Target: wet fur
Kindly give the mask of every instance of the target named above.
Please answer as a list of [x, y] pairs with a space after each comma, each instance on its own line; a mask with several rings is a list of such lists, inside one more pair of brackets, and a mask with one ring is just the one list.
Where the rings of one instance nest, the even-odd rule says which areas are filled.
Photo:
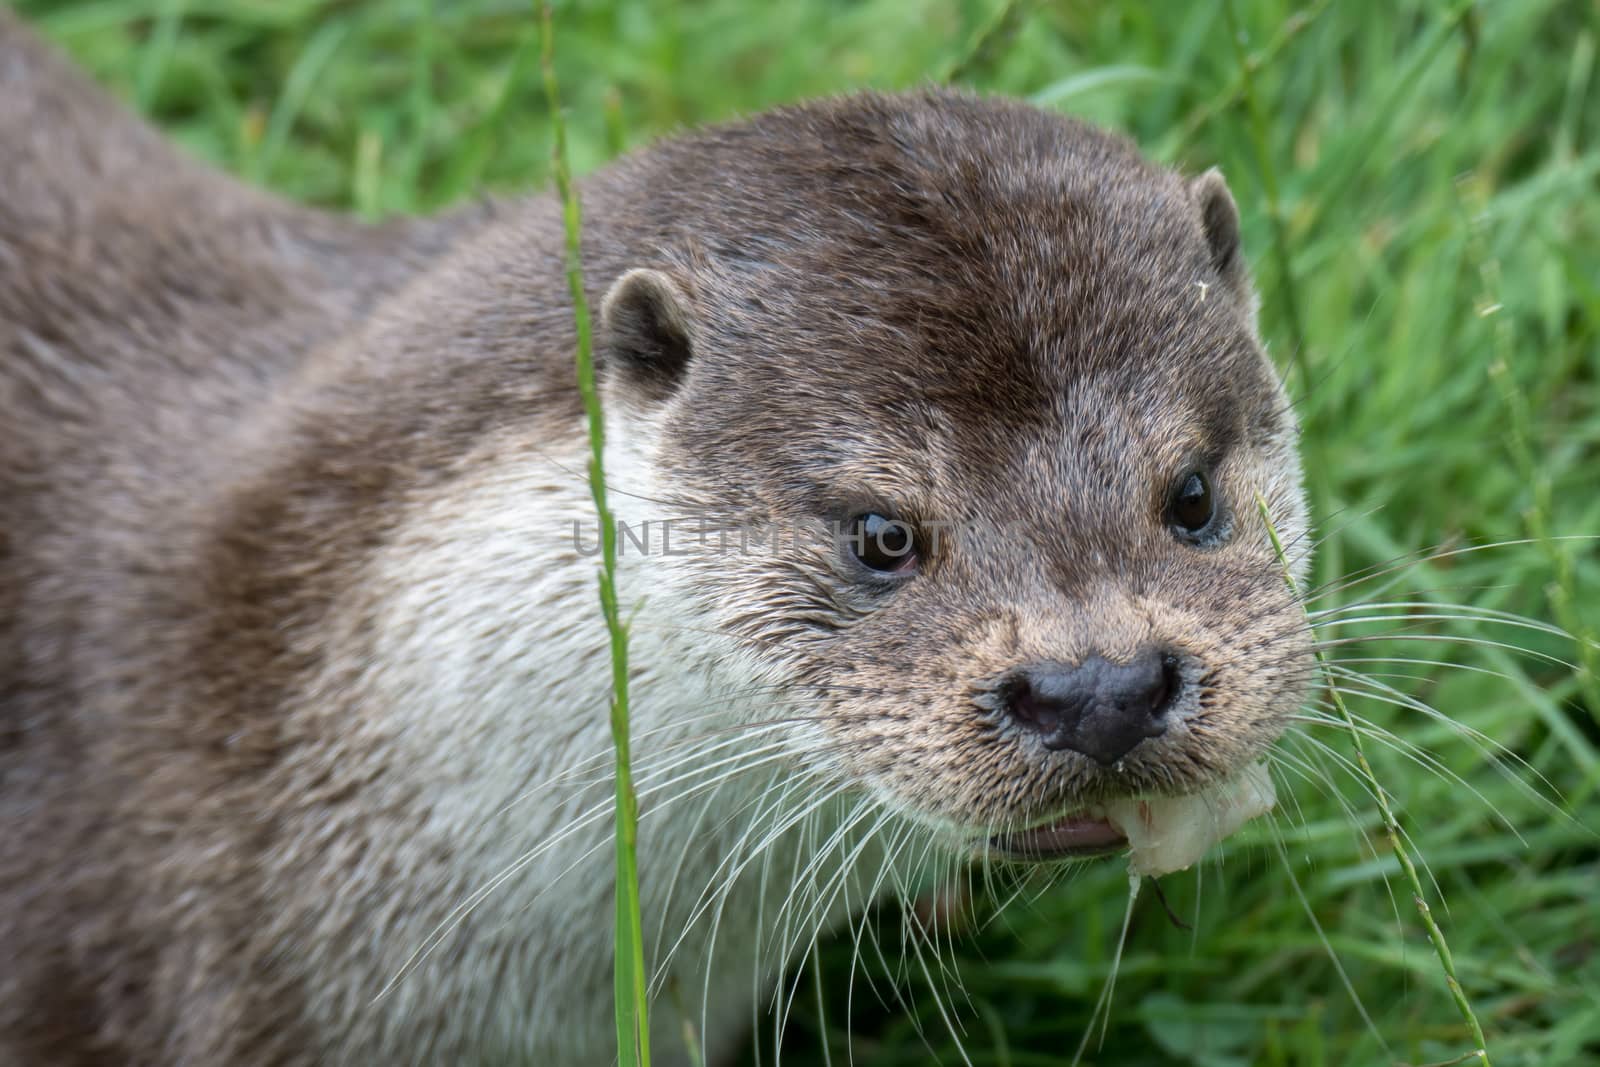
[[[607, 673], [590, 560], [571, 539], [589, 514], [556, 205], [539, 198], [373, 227], [280, 203], [180, 156], [0, 11], [0, 681], [0, 1062], [198, 1064], [434, 1062], [521, 1057], [578, 1065], [609, 1058], [610, 867], [604, 818], [548, 847], [453, 926], [456, 906], [604, 801]], [[1256, 339], [1231, 200], [1215, 174], [1186, 183], [1106, 133], [1004, 101], [931, 92], [825, 101], [670, 141], [613, 165], [584, 183], [586, 280], [605, 315], [601, 354], [618, 510], [633, 523], [694, 516], [816, 532], [795, 551], [626, 556], [621, 586], [638, 605], [633, 632], [639, 752], [708, 763], [778, 742], [781, 755], [677, 804], [645, 792], [640, 864], [653, 943], [667, 947], [699, 916], [672, 964], [717, 1059], [734, 1046], [757, 997], [814, 929], [774, 946], [770, 929], [802, 874], [823, 886], [801, 926], [826, 927], [886, 887], [865, 850], [844, 882], [807, 858], [838, 816], [830, 807], [768, 842], [781, 867], [722, 865], [811, 799], [840, 788], [875, 805], [846, 843], [892, 817], [952, 849], [1114, 791], [1191, 789], [1261, 753], [1298, 703], [1306, 681], [1306, 636], [1253, 511], [1259, 490], [1286, 539], [1304, 532], [1292, 417]], [[1195, 658], [1180, 726], [1109, 771], [1014, 735], [983, 699], [997, 674], [1030, 658], [1114, 654], [1157, 638]], [[893, 592], [859, 581], [825, 535], [827, 525], [871, 504], [914, 518], [1020, 523], [1021, 537], [952, 536], [913, 582]], [[1205, 553], [1174, 542], [1161, 519], [1163, 495], [1184, 462], [1210, 455], [1238, 534]], [[642, 268], [638, 292], [612, 284]]]

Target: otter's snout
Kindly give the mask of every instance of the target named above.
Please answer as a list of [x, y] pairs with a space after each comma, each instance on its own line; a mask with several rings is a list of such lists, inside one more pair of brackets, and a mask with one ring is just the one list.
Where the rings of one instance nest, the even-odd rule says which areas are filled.
[[1114, 664], [1097, 655], [1075, 666], [1048, 661], [1019, 668], [1004, 683], [1005, 709], [1018, 724], [1039, 734], [1044, 745], [1052, 750], [1072, 749], [1106, 766], [1114, 763], [1142, 741], [1165, 732], [1167, 713], [1182, 682], [1175, 658], [1150, 647], [1126, 664]]

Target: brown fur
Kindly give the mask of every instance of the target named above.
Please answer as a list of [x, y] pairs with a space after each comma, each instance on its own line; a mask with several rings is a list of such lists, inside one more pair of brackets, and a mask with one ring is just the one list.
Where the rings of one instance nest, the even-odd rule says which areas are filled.
[[[508, 1041], [474, 1037], [496, 1007], [448, 985], [478, 950], [497, 962], [483, 989], [581, 1010], [549, 974], [604, 974], [604, 963], [529, 905], [521, 940], [493, 925], [467, 931], [423, 972], [404, 1008], [368, 1001], [414, 944], [398, 944], [497, 872], [464, 865], [440, 814], [474, 783], [422, 776], [418, 727], [389, 713], [412, 692], [385, 655], [408, 556], [453, 550], [440, 532], [466, 521], [484, 480], [540, 454], [582, 478], [558, 212], [548, 198], [372, 227], [283, 204], [180, 156], [0, 12], [0, 800], [0, 1061], [8, 1063], [293, 1063], [491, 1056]], [[660, 499], [625, 502], [629, 512], [819, 530], [860, 510], [889, 505], [906, 518], [1022, 522], [1021, 536], [954, 535], [895, 593], [850, 580], [820, 536], [796, 551], [684, 557], [660, 575], [723, 644], [685, 644], [681, 660], [641, 663], [644, 704], [679, 671], [718, 676], [734, 648], [814, 723], [824, 741], [795, 758], [917, 820], [978, 836], [1122, 791], [1194, 789], [1261, 753], [1305, 686], [1305, 635], [1253, 513], [1259, 489], [1291, 538], [1303, 530], [1292, 420], [1255, 336], [1232, 203], [1216, 175], [1186, 183], [1093, 128], [1006, 102], [934, 92], [824, 101], [667, 142], [585, 181], [585, 259], [593, 306], [630, 269], [652, 271], [607, 302], [601, 361], [613, 418], [630, 427]], [[995, 676], [1028, 659], [1116, 655], [1152, 638], [1177, 644], [1200, 665], [1198, 714], [1112, 770], [1038, 749], [984, 709]], [[1183, 462], [1211, 456], [1238, 535], [1204, 552], [1176, 542], [1162, 524], [1163, 492]], [[505, 617], [470, 616], [480, 686], [512, 682], [491, 669], [522, 622], [510, 571]], [[561, 728], [537, 697], [604, 672], [604, 645], [591, 643], [556, 675], [530, 680], [530, 737]], [[588, 599], [589, 568], [540, 530], [536, 556]], [[445, 706], [426, 725], [470, 767], [476, 736]], [[533, 604], [551, 641], [575, 625], [566, 609]], [[580, 1001], [586, 1026], [609, 1011], [604, 984]], [[540, 1034], [511, 1051], [575, 1055]], [[529, 746], [528, 782], [553, 772]]]

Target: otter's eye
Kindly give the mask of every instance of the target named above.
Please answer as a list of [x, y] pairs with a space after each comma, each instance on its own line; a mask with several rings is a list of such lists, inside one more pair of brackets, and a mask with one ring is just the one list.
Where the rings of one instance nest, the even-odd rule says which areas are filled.
[[1202, 536], [1215, 519], [1216, 505], [1209, 479], [1203, 471], [1193, 471], [1181, 480], [1174, 491], [1169, 504], [1170, 521], [1181, 532], [1191, 538]]
[[861, 564], [874, 571], [884, 573], [907, 573], [915, 570], [917, 564], [914, 531], [908, 523], [876, 513], [859, 515], [851, 521], [845, 539], [851, 553]]

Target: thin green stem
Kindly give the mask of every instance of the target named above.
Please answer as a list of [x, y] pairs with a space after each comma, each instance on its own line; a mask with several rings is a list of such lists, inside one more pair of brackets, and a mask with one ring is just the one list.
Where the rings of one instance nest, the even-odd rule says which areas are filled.
[[[1466, 1062], [1474, 1058], [1484, 1067], [1492, 1067], [1483, 1030], [1458, 979], [1452, 955], [1442, 931], [1433, 916], [1415, 866], [1403, 842], [1400, 828], [1387, 796], [1367, 758], [1362, 733], [1337, 687], [1329, 686], [1328, 694], [1351, 738], [1357, 767], [1377, 805], [1386, 836], [1411, 888], [1414, 902], [1441, 964], [1450, 993], [1476, 1045], [1475, 1049], [1454, 1062]], [[1285, 551], [1264, 499], [1258, 494], [1255, 502], [1288, 585], [1298, 601], [1301, 593], [1289, 565]], [[1329, 664], [1324, 653], [1318, 648], [1313, 654], [1320, 669], [1329, 671]]]
[[977, 34], [968, 48], [951, 62], [939, 80], [944, 84], [951, 84], [969, 79], [989, 66], [1015, 35], [1037, 0], [1004, 0], [996, 13]]
[[408, 104], [409, 118], [412, 128], [405, 165], [408, 179], [406, 186], [413, 196], [422, 183], [421, 178], [427, 159], [429, 134], [433, 127], [437, 107], [434, 93], [435, 61], [438, 51], [436, 16], [433, 0], [418, 0], [417, 15], [419, 28], [412, 58], [413, 64], [410, 99]]
[[138, 109], [148, 113], [152, 108], [176, 47], [184, 15], [185, 0], [164, 0], [149, 41], [142, 50], [135, 84], [135, 99]]
[[1267, 119], [1256, 88], [1252, 58], [1246, 50], [1244, 36], [1236, 14], [1234, 0], [1229, 0], [1224, 9], [1230, 38], [1240, 70], [1241, 92], [1250, 122], [1252, 144], [1266, 198], [1285, 311], [1293, 350], [1293, 358], [1303, 389], [1309, 391], [1312, 382], [1306, 345], [1306, 335], [1298, 302], [1295, 277], [1293, 271], [1276, 167], [1272, 157], [1267, 130]]
[[1201, 130], [1219, 113], [1235, 105], [1243, 99], [1247, 79], [1251, 79], [1255, 73], [1272, 64], [1295, 39], [1315, 22], [1331, 4], [1332, 0], [1318, 0], [1304, 10], [1295, 12], [1281, 24], [1273, 38], [1260, 48], [1246, 57], [1234, 79], [1222, 92], [1191, 113], [1186, 119], [1173, 141], [1179, 146], [1188, 145]]
[[609, 636], [612, 671], [611, 729], [615, 753], [615, 836], [616, 898], [614, 972], [615, 1013], [620, 1064], [649, 1067], [649, 1030], [640, 899], [637, 870], [637, 801], [632, 781], [629, 741], [628, 670], [628, 632], [620, 614], [616, 586], [616, 525], [608, 502], [604, 472], [604, 421], [594, 372], [592, 327], [581, 275], [581, 209], [571, 174], [554, 63], [554, 29], [549, 3], [542, 7], [543, 46], [541, 55], [545, 90], [551, 117], [555, 182], [563, 204], [566, 245], [566, 275], [575, 313], [577, 381], [586, 414], [590, 451], [588, 479], [601, 530], [600, 601]]
[[430, 198], [434, 202], [449, 203], [479, 190], [485, 172], [497, 148], [506, 137], [510, 115], [522, 98], [522, 90], [534, 56], [539, 54], [539, 43], [533, 39], [538, 26], [534, 26], [516, 46], [489, 111], [465, 139], [452, 150], [446, 174], [436, 184], [436, 190]]
[[[1239, 71], [1238, 96], [1244, 104], [1249, 121], [1251, 143], [1267, 205], [1282, 304], [1290, 335], [1291, 359], [1303, 398], [1308, 402], [1314, 385], [1306, 333], [1300, 308], [1276, 166], [1271, 149], [1266, 115], [1257, 88], [1255, 74], [1264, 60], [1247, 52], [1246, 43], [1233, 0], [1224, 5], [1227, 28]], [[1329, 462], [1317, 428], [1309, 427], [1302, 440], [1314, 503], [1327, 515], [1336, 509]], [[1332, 573], [1324, 570], [1333, 560], [1319, 561], [1319, 575]], [[1287, 29], [1279, 34], [1284, 43], [1293, 36]]]
[[[1514, 321], [1499, 299], [1502, 283], [1500, 261], [1491, 253], [1485, 233], [1488, 193], [1483, 178], [1466, 177], [1457, 182], [1458, 202], [1467, 226], [1467, 252], [1477, 270], [1482, 288], [1476, 307], [1478, 318], [1489, 325], [1494, 354], [1488, 372], [1497, 386], [1507, 413], [1506, 441], [1521, 482], [1530, 488], [1532, 499], [1523, 516], [1529, 535], [1545, 556], [1555, 576], [1545, 591], [1558, 622], [1574, 639], [1578, 661], [1577, 684], [1592, 716], [1600, 716], [1600, 643], [1577, 609], [1575, 566], [1570, 545], [1552, 535], [1550, 517], [1554, 512], [1553, 485], [1547, 464], [1541, 464], [1535, 453], [1533, 423], [1530, 401], [1512, 369], [1516, 348]], [[1597, 783], [1591, 778], [1568, 802], [1574, 806], [1585, 800]]]

